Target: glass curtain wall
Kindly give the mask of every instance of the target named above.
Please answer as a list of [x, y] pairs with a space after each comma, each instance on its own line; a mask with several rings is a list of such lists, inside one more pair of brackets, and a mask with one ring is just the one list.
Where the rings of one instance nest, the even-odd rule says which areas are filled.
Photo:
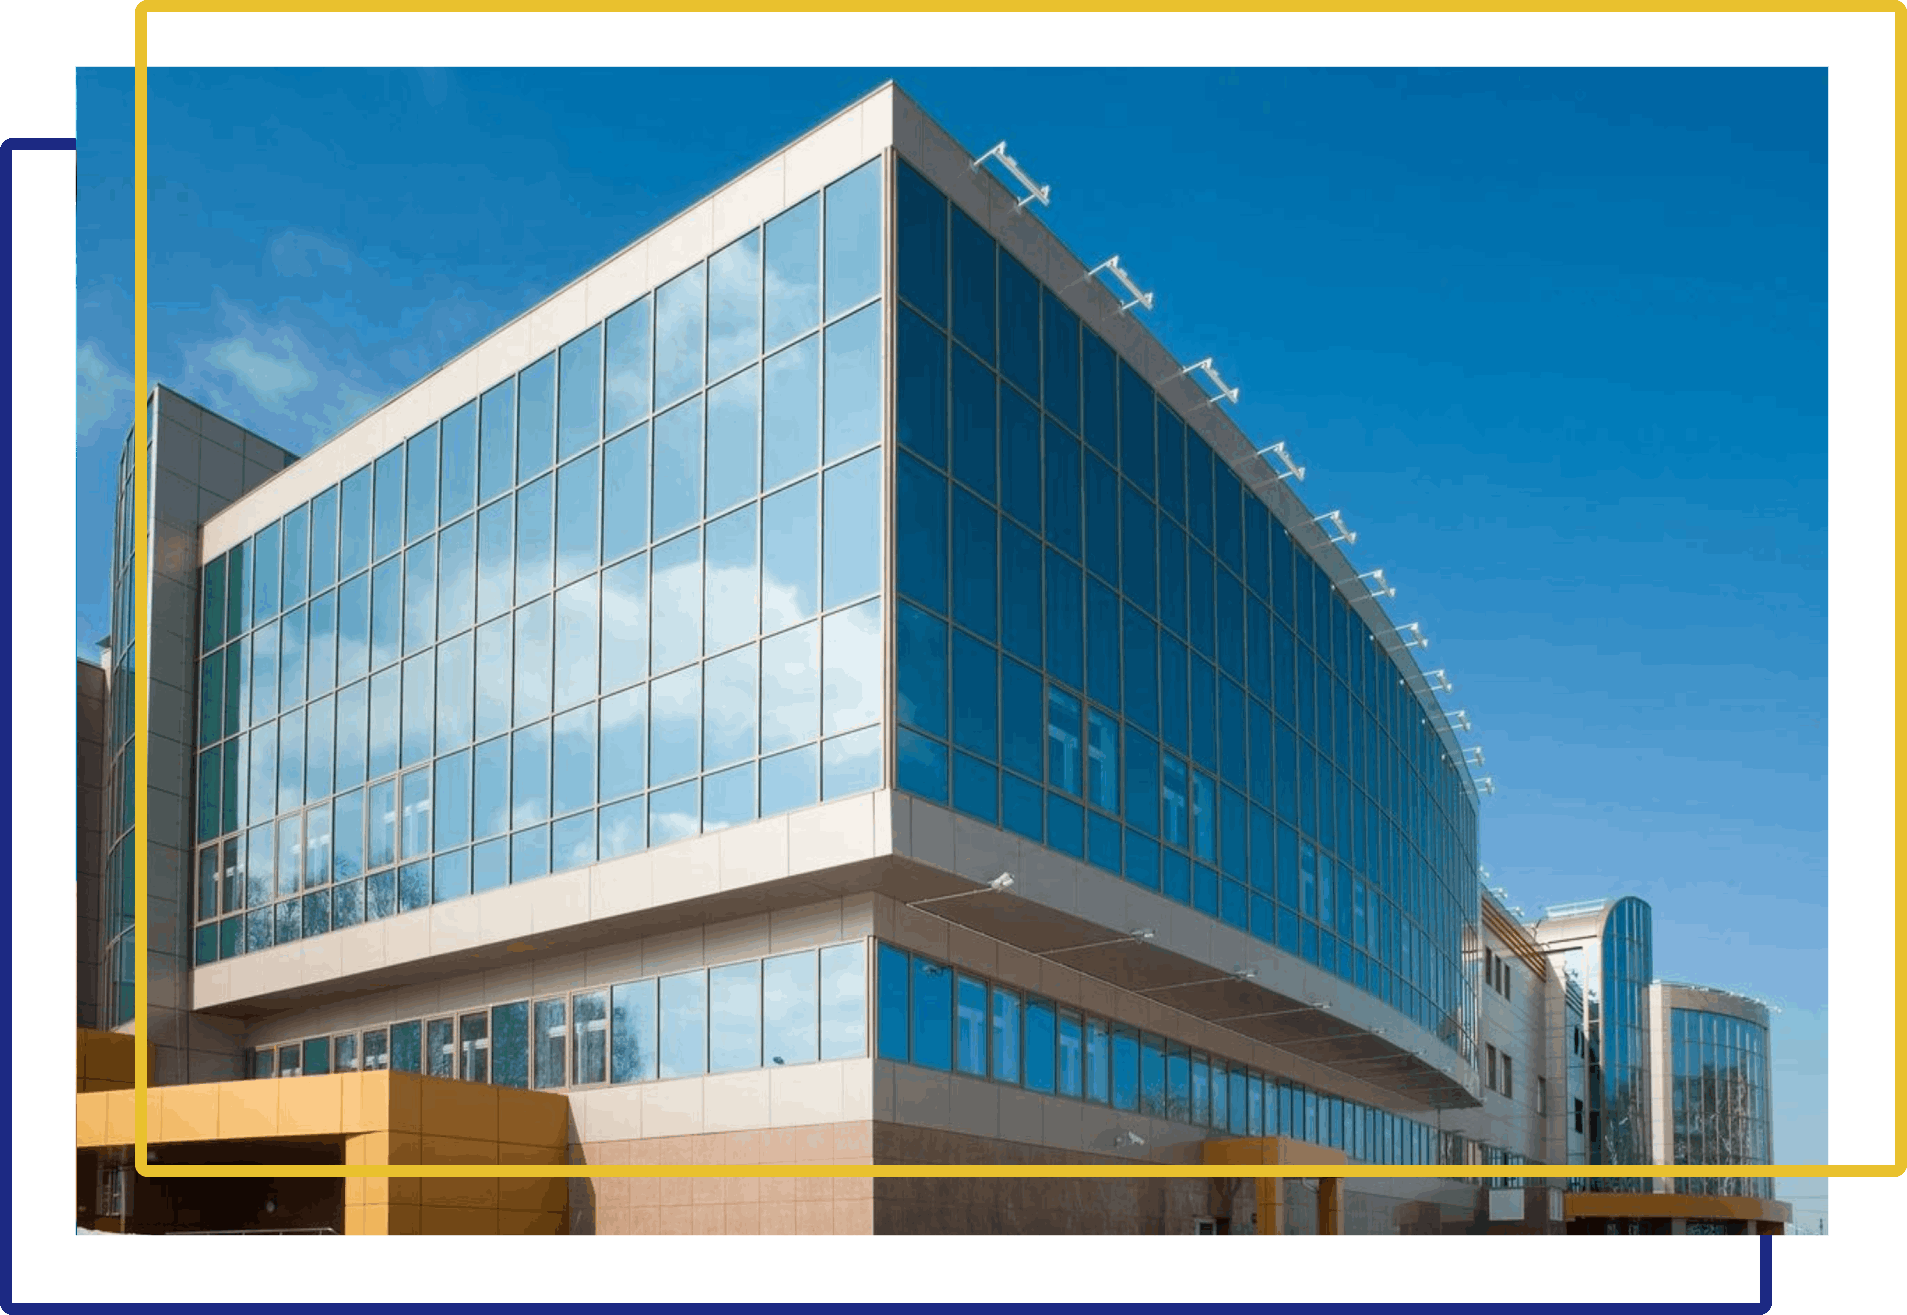
[[903, 161], [897, 166], [896, 777], [898, 788], [1034, 840], [1216, 917], [1377, 995], [1456, 1047], [1462, 1038], [1461, 931], [1475, 913], [1476, 804], [1401, 670], [1311, 556], [1173, 408], [1027, 269]]
[[[1670, 1011], [1671, 1096], [1674, 1163], [1688, 1165], [1771, 1164], [1769, 1096], [1767, 1030], [1752, 1021], [1708, 1011], [1675, 1008]], [[1771, 1180], [1764, 1177], [1676, 1179], [1674, 1190], [1699, 1194], [1773, 1196]]]
[[205, 566], [196, 828], [199, 842], [196, 962], [220, 960], [873, 788], [882, 783], [882, 167], [878, 158], [833, 182], [444, 416]]

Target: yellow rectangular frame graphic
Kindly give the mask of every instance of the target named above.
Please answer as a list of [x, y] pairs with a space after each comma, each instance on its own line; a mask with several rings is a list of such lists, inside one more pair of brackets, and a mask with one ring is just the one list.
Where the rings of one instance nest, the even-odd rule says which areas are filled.
[[[310, 1165], [256, 1166], [151, 1164], [148, 1157], [147, 852], [140, 838], [148, 831], [149, 696], [143, 679], [134, 681], [134, 1169], [145, 1177], [512, 1178], [790, 1177], [845, 1178], [1436, 1178], [1469, 1177], [1572, 1178], [1736, 1177], [1749, 1168], [1759, 1177], [1899, 1177], [1907, 1168], [1899, 1158], [1907, 1137], [1907, 1105], [1896, 1101], [1895, 1164], [1802, 1164], [1699, 1166], [1627, 1165], [879, 1165], [681, 1165], [677, 1166], [449, 1165]], [[299, 14], [408, 12], [425, 13], [620, 13], [680, 8], [577, 0], [530, 8], [521, 0], [399, 0], [384, 5], [363, 0], [140, 0], [134, 11], [135, 396], [142, 433], [148, 401], [149, 273], [148, 18], [153, 13], [252, 13]], [[1794, 0], [1672, 0], [1668, 3], [1514, 3], [1509, 0], [1395, 1], [1331, 5], [1334, 11], [1378, 14], [1462, 11], [1504, 13], [1792, 13]], [[134, 582], [145, 581], [148, 555], [148, 444], [134, 444]], [[1906, 0], [1842, 0], [1810, 7], [1817, 13], [1895, 13], [1895, 69], [1907, 44]], [[1250, 5], [1221, 0], [1205, 9], [1241, 12], [1317, 12], [1316, 0]], [[1896, 975], [1895, 1091], [1907, 1045], [1907, 992]], [[882, 10], [1012, 12], [1012, 5], [955, 3], [886, 5]], [[703, 6], [713, 12], [801, 12], [799, 4]], [[146, 593], [134, 586], [133, 633], [143, 639], [148, 622]], [[1896, 211], [1903, 128], [1898, 88], [1895, 95]], [[1148, 12], [1157, 6], [1127, 2], [1090, 8]], [[1896, 882], [1896, 945], [1907, 910]], [[1896, 235], [1896, 308], [1903, 265]], [[1489, 1169], [1515, 1169], [1515, 1174], [1469, 1173]], [[1086, 9], [1070, 1], [1051, 8]]]

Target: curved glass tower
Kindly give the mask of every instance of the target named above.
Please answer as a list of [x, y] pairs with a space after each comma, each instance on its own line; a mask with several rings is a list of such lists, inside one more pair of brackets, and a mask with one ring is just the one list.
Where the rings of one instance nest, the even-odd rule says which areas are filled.
[[[1735, 994], [1682, 983], [1657, 982], [1651, 992], [1653, 1022], [1660, 1035], [1656, 1047], [1663, 1060], [1656, 1085], [1661, 1126], [1656, 1135], [1659, 1163], [1683, 1165], [1771, 1164], [1769, 1015], [1765, 1004]], [[1773, 1197], [1772, 1180], [1767, 1178], [1675, 1178], [1673, 1190], [1700, 1195]]]

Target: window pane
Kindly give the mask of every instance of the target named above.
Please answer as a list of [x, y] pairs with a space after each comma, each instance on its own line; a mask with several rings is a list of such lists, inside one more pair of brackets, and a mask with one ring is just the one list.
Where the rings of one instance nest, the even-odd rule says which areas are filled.
[[998, 676], [996, 650], [956, 630], [953, 635], [952, 670], [952, 732], [954, 743], [992, 760], [998, 758]]
[[997, 1080], [1018, 1084], [1021, 1073], [1021, 1001], [1017, 993], [995, 985], [991, 990], [991, 1072]]
[[[421, 1024], [414, 1021], [394, 1024], [389, 1029], [388, 1052], [388, 1068], [394, 1071], [416, 1073], [421, 1072], [422, 1044]], [[366, 1069], [381, 1069], [385, 1067], [384, 1035], [381, 1031], [365, 1033]]]
[[945, 320], [947, 267], [946, 246], [948, 205], [944, 197], [911, 168], [904, 164], [898, 168], [897, 188], [900, 294], [938, 323]]
[[458, 1076], [465, 1081], [488, 1082], [490, 1078], [490, 1053], [489, 1016], [487, 1012], [463, 1015], [458, 1021], [460, 1060]]
[[944, 621], [905, 602], [901, 603], [897, 644], [898, 714], [902, 722], [944, 738], [947, 732], [948, 627]]
[[309, 507], [299, 507], [287, 513], [283, 521], [282, 576], [281, 594], [283, 605], [289, 608], [301, 602], [307, 597], [309, 580]]
[[898, 550], [897, 587], [901, 593], [942, 614], [947, 611], [948, 544], [947, 481], [907, 454], [899, 458], [897, 497]]
[[435, 657], [427, 651], [407, 660], [403, 669], [403, 695], [401, 761], [406, 766], [428, 759], [434, 753], [435, 673]]
[[700, 264], [664, 284], [657, 294], [655, 405], [664, 406], [701, 386], [703, 380], [706, 284], [706, 267]]
[[[437, 574], [436, 625], [438, 633], [449, 636], [469, 627], [475, 619], [475, 518], [466, 517], [441, 531], [437, 541]], [[317, 615], [317, 605], [313, 603], [314, 622]]]
[[521, 372], [518, 378], [517, 417], [517, 481], [521, 482], [534, 478], [550, 468], [554, 461], [555, 354], [551, 353]]
[[659, 983], [661, 1024], [659, 1076], [665, 1079], [699, 1075], [707, 1070], [708, 1021], [705, 973], [701, 970], [661, 978]]
[[651, 325], [652, 301], [645, 297], [610, 317], [606, 324], [607, 375], [605, 433], [613, 435], [648, 413], [650, 398]]
[[761, 966], [762, 1036], [761, 1064], [775, 1066], [813, 1062], [817, 1056], [819, 1005], [817, 990], [817, 956], [813, 950], [766, 959]]
[[999, 346], [1001, 373], [1029, 395], [1038, 396], [1040, 381], [1039, 330], [1039, 286], [1033, 276], [1012, 257], [1002, 254], [998, 263]]
[[820, 952], [821, 1003], [820, 1034], [820, 1058], [824, 1060], [858, 1057], [866, 1053], [865, 949], [863, 941], [824, 948]]
[[820, 335], [808, 337], [768, 358], [764, 366], [763, 437], [763, 487], [771, 488], [816, 469], [820, 453], [821, 402], [820, 387]]
[[1125, 1110], [1138, 1109], [1140, 1056], [1137, 1034], [1129, 1028], [1120, 1026], [1112, 1030], [1112, 1059], [1111, 1102], [1114, 1108]]
[[547, 476], [518, 491], [516, 500], [516, 600], [520, 603], [545, 593], [552, 587], [554, 550], [554, 481]]
[[456, 1072], [456, 1050], [452, 1020], [448, 1019], [430, 1020], [426, 1025], [426, 1059], [429, 1077], [453, 1078]]
[[879, 289], [883, 242], [882, 233], [880, 161], [870, 162], [826, 188], [826, 311], [830, 318], [874, 295]]
[[602, 721], [600, 775], [600, 798], [611, 801], [643, 789], [646, 775], [646, 712], [648, 691], [646, 687], [637, 687], [603, 700], [601, 706]]
[[709, 1071], [716, 1073], [758, 1068], [762, 1065], [761, 1003], [761, 965], [757, 960], [709, 969], [708, 975], [709, 1005]]
[[471, 812], [471, 756], [467, 751], [439, 759], [435, 765], [435, 793], [434, 830], [436, 847], [449, 848], [464, 845], [470, 838]]
[[708, 334], [709, 376], [717, 379], [761, 354], [761, 234], [754, 231], [715, 254], [709, 261], [709, 325]]
[[1079, 322], [1076, 316], [1049, 290], [1044, 292], [1044, 356], [1043, 403], [1046, 410], [1075, 433], [1079, 432], [1080, 388]]
[[[470, 742], [473, 732], [474, 692], [474, 635], [467, 632], [440, 645], [436, 654], [436, 740], [439, 751], [457, 748]], [[425, 656], [417, 660], [428, 661]]]
[[434, 531], [437, 525], [437, 479], [438, 427], [434, 425], [409, 439], [406, 447], [405, 541], [412, 542]]
[[955, 1065], [959, 1072], [984, 1076], [986, 1071], [988, 1026], [987, 1013], [987, 988], [985, 983], [962, 974], [957, 977], [955, 1009]]
[[1055, 1088], [1055, 1072], [1056, 1042], [1054, 1005], [1049, 1001], [1035, 997], [1028, 997], [1025, 1012], [1025, 1041], [1024, 1062], [1025, 1084], [1029, 1090], [1051, 1093]]
[[879, 453], [869, 453], [826, 471], [824, 478], [823, 608], [832, 608], [877, 591], [881, 581], [881, 555], [880, 544], [881, 469]]
[[485, 502], [510, 488], [515, 481], [515, 379], [508, 379], [488, 390], [481, 399], [479, 417], [478, 491], [480, 502]]
[[475, 633], [475, 734], [481, 739], [508, 729], [512, 720], [515, 645], [513, 616], [507, 615], [480, 628]]
[[511, 828], [531, 826], [549, 818], [550, 760], [550, 723], [539, 723], [516, 732], [512, 739], [512, 756], [514, 764], [511, 787]]
[[989, 362], [993, 361], [995, 344], [995, 270], [994, 243], [985, 231], [956, 206], [951, 213], [952, 303], [952, 326], [957, 339]]
[[950, 1069], [952, 1062], [952, 999], [953, 973], [949, 968], [916, 955], [912, 959], [911, 985], [910, 989], [911, 1061], [920, 1066], [944, 1070]]
[[757, 586], [760, 577], [756, 560], [756, 509], [750, 505], [709, 524], [705, 529], [707, 553], [704, 614], [705, 633], [704, 652], [715, 653], [757, 635], [759, 610]]
[[823, 670], [822, 733], [844, 730], [877, 719], [880, 709], [881, 632], [879, 599], [823, 619]]
[[620, 689], [646, 676], [648, 671], [649, 641], [648, 557], [639, 555], [602, 572], [602, 621], [601, 688], [607, 691]]
[[766, 322], [765, 339], [770, 348], [815, 325], [820, 317], [820, 201], [818, 196], [809, 198], [770, 221], [766, 226], [765, 287]]
[[404, 449], [400, 446], [391, 450], [378, 459], [373, 468], [374, 487], [372, 497], [373, 519], [373, 560], [381, 559], [401, 547], [402, 539]]
[[604, 449], [602, 539], [602, 561], [613, 562], [644, 546], [648, 542], [649, 504], [649, 427], [644, 425], [609, 442]]
[[761, 817], [768, 818], [799, 808], [806, 808], [819, 797], [817, 777], [820, 772], [820, 760], [813, 744], [761, 760]]
[[550, 598], [543, 598], [520, 609], [515, 617], [514, 719], [517, 724], [548, 715], [552, 706], [552, 676], [553, 646], [552, 629], [553, 607]]
[[474, 505], [477, 479], [476, 424], [476, 403], [466, 404], [444, 419], [441, 426], [442, 459], [438, 493], [437, 523], [446, 523], [465, 513]]
[[607, 1056], [608, 1000], [605, 990], [576, 994], [573, 1000], [574, 1053], [571, 1085], [599, 1084], [605, 1081]]
[[280, 548], [281, 526], [275, 523], [256, 533], [251, 543], [253, 599], [252, 606], [252, 619], [255, 625], [269, 619], [280, 610]]
[[1076, 1098], [1084, 1095], [1084, 1040], [1081, 1016], [1071, 1010], [1061, 1010], [1058, 1019], [1058, 1057], [1057, 1088], [1059, 1094]]
[[1049, 686], [1047, 705], [1048, 766], [1047, 777], [1050, 784], [1075, 795], [1081, 793], [1081, 706], [1078, 699], [1055, 686]]
[[1109, 1104], [1111, 1099], [1111, 1035], [1105, 1021], [1095, 1017], [1087, 1017], [1085, 1025], [1085, 1051], [1086, 1097], [1096, 1103]]
[[832, 799], [876, 788], [882, 783], [880, 727], [871, 726], [865, 729], [824, 741], [822, 745], [822, 794], [824, 799]]
[[899, 328], [896, 428], [900, 444], [940, 468], [947, 465], [947, 392], [948, 352], [946, 338], [909, 309], [901, 310]]
[[905, 1062], [909, 1059], [908, 1030], [909, 1011], [908, 1001], [909, 956], [903, 951], [883, 943], [877, 945], [878, 999], [877, 1034], [878, 1054], [880, 1058]]
[[650, 779], [659, 784], [693, 776], [700, 769], [701, 669], [690, 667], [651, 682], [651, 710], [653, 729], [650, 751]]
[[707, 398], [707, 451], [706, 512], [712, 516], [756, 494], [759, 489], [757, 466], [760, 448], [759, 421], [761, 379], [758, 370], [751, 368], [711, 389]]
[[556, 562], [556, 582], [560, 585], [595, 569], [599, 562], [598, 537], [598, 455], [592, 452], [563, 466], [558, 472], [555, 546]]
[[507, 611], [513, 601], [515, 586], [515, 522], [514, 499], [506, 498], [483, 509], [477, 517], [477, 585], [476, 616], [478, 620], [489, 620]]
[[831, 461], [871, 445], [880, 438], [881, 403], [880, 358], [881, 308], [876, 303], [829, 327], [825, 333], [823, 444], [825, 459]]
[[654, 979], [614, 986], [611, 991], [611, 1023], [612, 1053], [611, 1082], [618, 1083], [653, 1080], [657, 1075], [657, 993]]
[[688, 402], [656, 420], [656, 510], [654, 514], [654, 534], [658, 537], [668, 536], [702, 517], [702, 403]]
[[534, 1084], [537, 1089], [557, 1088], [566, 1085], [566, 1062], [568, 1046], [567, 1002], [561, 998], [534, 1002]]
[[592, 576], [561, 590], [555, 595], [554, 707], [561, 709], [595, 697], [598, 691], [597, 661], [599, 648], [598, 579]]
[[529, 1050], [529, 1007], [527, 1002], [516, 1002], [492, 1007], [490, 1021], [492, 1036], [492, 1081], [499, 1085], [517, 1088], [527, 1087]]
[[558, 459], [564, 459], [595, 443], [602, 435], [602, 332], [600, 327], [593, 327], [563, 346], [560, 352], [560, 392], [558, 402]]
[[816, 612], [820, 539], [816, 504], [820, 482], [811, 479], [768, 496], [762, 503], [761, 602], [763, 632], [771, 632], [813, 616]]
[[592, 703], [558, 716], [554, 722], [552, 813], [559, 816], [587, 807], [595, 802], [597, 729], [597, 707]]
[[756, 749], [756, 693], [758, 677], [755, 648], [751, 645], [710, 660], [704, 666], [705, 693], [702, 767], [708, 770], [754, 756]]
[[656, 547], [650, 555], [653, 570], [650, 627], [653, 669], [660, 673], [701, 656], [703, 587], [700, 531], [693, 531]]

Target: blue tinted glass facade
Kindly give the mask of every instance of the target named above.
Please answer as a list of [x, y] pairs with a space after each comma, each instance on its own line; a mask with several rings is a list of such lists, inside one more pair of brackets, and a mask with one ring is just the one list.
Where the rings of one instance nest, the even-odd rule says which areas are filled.
[[[1681, 1165], [1771, 1164], [1768, 1038], [1765, 1026], [1733, 1015], [1698, 1009], [1670, 1009], [1670, 1084], [1673, 1163]], [[1678, 1178], [1674, 1190], [1700, 1194], [1773, 1196], [1769, 1178]]]
[[1393, 1005], [1455, 1047], [1461, 1032], [1460, 930], [1474, 916], [1475, 802], [1402, 671], [1319, 565], [1191, 427], [1063, 303], [902, 161], [895, 191], [898, 269], [896, 542], [898, 787], [1162, 892], [1316, 964]]
[[590, 863], [882, 784], [883, 762], [883, 190], [878, 159], [837, 180], [433, 423], [203, 568], [225, 612], [203, 624], [197, 825], [201, 963]]

